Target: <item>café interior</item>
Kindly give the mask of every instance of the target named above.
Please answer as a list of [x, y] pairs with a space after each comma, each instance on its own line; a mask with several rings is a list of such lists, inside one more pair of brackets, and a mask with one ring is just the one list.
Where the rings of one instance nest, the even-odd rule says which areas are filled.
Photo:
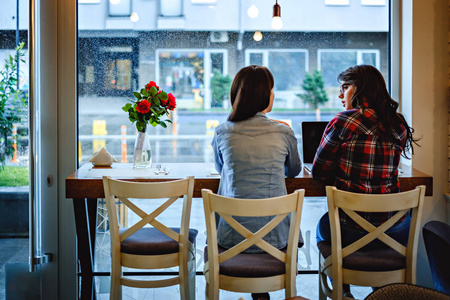
[[[31, 2], [30, 10], [34, 27], [30, 28], [30, 62], [31, 66], [30, 81], [30, 108], [40, 120], [39, 128], [34, 128], [38, 144], [30, 155], [33, 159], [32, 168], [37, 182], [31, 192], [44, 200], [41, 210], [41, 237], [42, 253], [52, 253], [51, 262], [40, 265], [42, 280], [41, 299], [77, 299], [80, 295], [80, 277], [78, 273], [78, 263], [77, 232], [73, 201], [67, 196], [66, 179], [77, 170], [77, 24], [77, 3], [71, 0], [44, 0]], [[420, 146], [415, 148], [410, 166], [432, 178], [432, 190], [425, 196], [420, 227], [432, 220], [450, 223], [450, 202], [449, 198], [450, 174], [450, 104], [449, 100], [450, 82], [450, 2], [443, 0], [422, 1], [418, 0], [394, 0], [392, 6], [395, 14], [392, 35], [392, 93], [394, 99], [400, 99], [402, 113], [406, 115], [415, 131], [415, 135], [421, 137]], [[433, 288], [433, 281], [423, 239], [421, 235], [418, 241], [416, 279], [417, 285]]]

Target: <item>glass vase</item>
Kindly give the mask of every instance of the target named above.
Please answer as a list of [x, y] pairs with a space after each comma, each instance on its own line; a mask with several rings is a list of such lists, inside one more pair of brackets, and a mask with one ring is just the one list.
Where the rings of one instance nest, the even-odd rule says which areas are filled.
[[133, 168], [150, 168], [152, 160], [152, 156], [150, 142], [150, 138], [146, 129], [144, 132], [138, 131], [135, 142], [134, 150], [133, 155]]

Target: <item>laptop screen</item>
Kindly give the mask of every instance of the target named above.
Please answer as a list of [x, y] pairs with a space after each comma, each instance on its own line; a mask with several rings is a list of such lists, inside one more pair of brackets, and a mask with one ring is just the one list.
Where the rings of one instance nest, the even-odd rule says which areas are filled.
[[306, 121], [302, 123], [302, 136], [303, 158], [303, 163], [307, 164], [311, 164], [314, 160], [315, 154], [319, 145], [324, 131], [328, 123], [329, 122], [323, 121]]

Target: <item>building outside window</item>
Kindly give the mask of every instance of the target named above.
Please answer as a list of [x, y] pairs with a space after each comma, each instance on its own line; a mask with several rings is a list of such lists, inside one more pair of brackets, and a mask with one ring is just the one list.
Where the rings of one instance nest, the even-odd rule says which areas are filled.
[[[323, 75], [328, 101], [321, 106], [321, 120], [328, 121], [343, 108], [338, 96], [339, 84], [336, 79], [338, 74], [354, 64], [370, 64], [376, 66], [389, 81], [389, 21], [387, 5], [356, 1], [309, 1], [308, 5], [293, 1], [281, 3], [283, 26], [279, 31], [271, 27], [273, 1], [160, 1], [132, 0], [117, 17], [112, 17], [110, 11], [105, 15], [105, 2], [78, 4], [79, 46], [78, 50], [79, 126], [79, 165], [87, 163], [98, 147], [105, 147], [120, 163], [124, 157], [131, 162], [136, 131], [122, 107], [132, 95], [150, 81], [155, 81], [161, 88], [177, 97], [177, 107], [170, 117], [173, 123], [166, 128], [158, 127], [150, 128], [153, 163], [192, 162], [214, 162], [210, 145], [215, 126], [226, 121], [230, 108], [228, 95], [219, 101], [212, 96], [213, 76], [233, 77], [241, 67], [253, 64], [267, 66], [273, 73], [275, 80], [275, 103], [270, 118], [284, 120], [290, 123], [301, 147], [301, 122], [316, 120], [316, 110], [297, 96], [304, 92], [302, 86], [305, 75], [318, 69]], [[323, 198], [306, 198], [304, 206], [304, 217], [302, 221], [302, 232], [307, 244], [299, 253], [299, 271], [317, 270], [317, 253], [315, 249], [315, 227], [320, 217], [327, 209]], [[203, 270], [202, 257], [204, 242], [204, 219], [200, 199], [194, 199], [191, 225], [200, 230], [197, 246], [198, 271]], [[101, 253], [109, 242], [106, 228], [103, 223], [98, 229], [96, 271], [109, 271], [108, 257]], [[100, 291], [107, 293], [109, 284], [106, 278], [96, 278]], [[246, 13], [252, 4], [257, 7], [259, 14], [250, 16]], [[105, 209], [100, 204], [99, 219], [104, 220]], [[132, 13], [139, 16], [133, 19], [119, 16]], [[199, 288], [204, 279], [198, 275]], [[122, 137], [127, 143], [122, 147]]]
[[[317, 119], [313, 107], [301, 101], [302, 84], [306, 74], [317, 69], [323, 76], [329, 101], [321, 107], [321, 120], [329, 120], [342, 109], [338, 96], [337, 75], [347, 67], [357, 64], [371, 64], [378, 68], [389, 82], [389, 40], [388, 7], [386, 1], [310, 1], [307, 6], [294, 1], [281, 3], [283, 11], [283, 28], [277, 31], [271, 27], [271, 11], [274, 1], [163, 1], [132, 0], [120, 1], [119, 7], [112, 1], [82, 0], [78, 2], [78, 99], [79, 165], [85, 164], [100, 147], [104, 147], [120, 162], [124, 157], [131, 162], [136, 129], [121, 108], [134, 93], [152, 80], [177, 98], [177, 107], [170, 117], [174, 124], [166, 128], [150, 128], [153, 161], [163, 164], [169, 162], [213, 162], [210, 144], [215, 126], [226, 121], [230, 108], [228, 96], [218, 101], [212, 97], [212, 78], [217, 74], [232, 79], [241, 67], [252, 64], [267, 66], [275, 76], [275, 106], [269, 117], [288, 121], [297, 136], [301, 153], [301, 122]], [[324, 210], [323, 199], [306, 199], [305, 204], [305, 216], [302, 231], [306, 239], [313, 245], [315, 225]], [[11, 22], [0, 21], [0, 59], [12, 53], [15, 46], [15, 28]], [[313, 246], [298, 257], [300, 270], [314, 270], [318, 267]], [[197, 213], [193, 215], [194, 223], [201, 227], [203, 217], [197, 200]], [[100, 259], [96, 271], [107, 271], [108, 261]], [[25, 90], [28, 85], [26, 72], [22, 72], [20, 87]], [[259, 15], [248, 16], [247, 12], [251, 5], [257, 6]], [[26, 41], [26, 31], [22, 29], [19, 36]], [[99, 226], [99, 234], [104, 234], [103, 227]], [[138, 18], [129, 18], [134, 11]], [[122, 147], [122, 138], [127, 142]], [[26, 70], [25, 64], [19, 67]]]

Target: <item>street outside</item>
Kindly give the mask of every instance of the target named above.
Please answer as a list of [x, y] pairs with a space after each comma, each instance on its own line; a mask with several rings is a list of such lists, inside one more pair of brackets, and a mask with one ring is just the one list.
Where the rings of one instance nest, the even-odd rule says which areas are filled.
[[[217, 124], [225, 122], [229, 112], [224, 110], [198, 111], [177, 110], [173, 118], [174, 124], [165, 129], [160, 126], [148, 129], [151, 136], [152, 157], [154, 162], [212, 162], [213, 158], [210, 145], [214, 132], [214, 128]], [[122, 138], [125, 137], [127, 146], [126, 157], [128, 162], [130, 162], [136, 135], [136, 128], [128, 119], [128, 115], [120, 108], [127, 102], [114, 99], [107, 100], [99, 98], [95, 102], [80, 99], [79, 118], [79, 140], [81, 144], [81, 153], [80, 160], [81, 164], [86, 163], [99, 148], [104, 147], [119, 161], [123, 161]], [[316, 112], [292, 111], [286, 111], [276, 110], [267, 116], [272, 119], [283, 120], [289, 122], [298, 139], [300, 153], [302, 153], [301, 144], [301, 122], [306, 121], [316, 121]], [[336, 113], [322, 112], [320, 117], [322, 121], [329, 121]], [[123, 135], [121, 129], [124, 124], [127, 132]]]

